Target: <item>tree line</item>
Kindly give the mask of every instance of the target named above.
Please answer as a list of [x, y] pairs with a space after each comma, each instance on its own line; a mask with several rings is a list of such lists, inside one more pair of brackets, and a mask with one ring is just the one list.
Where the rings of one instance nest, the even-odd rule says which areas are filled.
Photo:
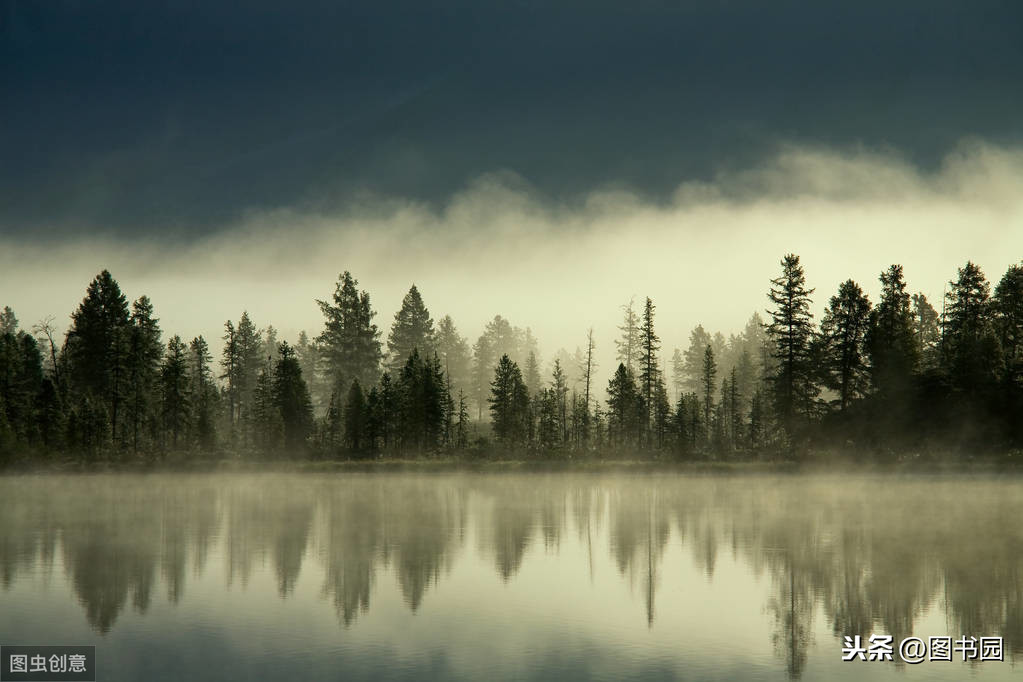
[[0, 459], [156, 460], [170, 456], [309, 457], [314, 458], [456, 456], [576, 457], [607, 456], [722, 460], [801, 456], [826, 450], [870, 451], [883, 458], [946, 449], [967, 455], [1017, 452], [1023, 438], [1023, 265], [1012, 265], [993, 289], [978, 266], [969, 261], [949, 283], [939, 313], [923, 294], [910, 294], [900, 264], [880, 273], [881, 296], [875, 305], [852, 279], [842, 282], [817, 323], [799, 256], [787, 254], [769, 288], [766, 318], [755, 312], [741, 332], [728, 338], [696, 326], [684, 351], [675, 348], [670, 360], [662, 356], [653, 300], [626, 303], [615, 345], [617, 364], [600, 395], [593, 329], [573, 355], [560, 349], [543, 373], [535, 335], [497, 315], [471, 345], [448, 315], [435, 323], [416, 285], [409, 288], [384, 340], [369, 295], [348, 271], [341, 274], [330, 299], [318, 300], [324, 326], [314, 338], [302, 331], [294, 345], [278, 340], [274, 327], [260, 328], [247, 313], [225, 322], [221, 356], [215, 360], [204, 337], [164, 339], [152, 302], [144, 295], [131, 303], [106, 269], [92, 280], [62, 339], [49, 319], [24, 330], [9, 307], [0, 312]]

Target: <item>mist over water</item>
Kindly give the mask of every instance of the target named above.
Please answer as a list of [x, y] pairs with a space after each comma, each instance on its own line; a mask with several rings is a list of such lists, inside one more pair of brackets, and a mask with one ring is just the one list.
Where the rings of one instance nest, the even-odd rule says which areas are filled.
[[[674, 474], [365, 474], [335, 474], [7, 476], [0, 480], [0, 643], [96, 644], [101, 679], [580, 679], [673, 678], [721, 679], [1008, 678], [1023, 650], [1023, 535], [1015, 522], [1023, 513], [1017, 480], [980, 477], [957, 480], [940, 476], [686, 476]], [[843, 635], [929, 636], [1003, 636], [1006, 662], [842, 663]]]

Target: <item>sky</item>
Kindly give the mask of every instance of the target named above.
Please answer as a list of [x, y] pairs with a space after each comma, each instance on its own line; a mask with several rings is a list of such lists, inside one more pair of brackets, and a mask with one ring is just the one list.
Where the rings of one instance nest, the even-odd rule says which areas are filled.
[[994, 280], [1023, 256], [1023, 9], [1019, 2], [709, 0], [698, 2], [576, 0], [309, 2], [0, 2], [0, 305], [11, 305], [26, 326], [47, 316], [64, 325], [92, 276], [108, 267], [131, 298], [148, 293], [166, 332], [217, 337], [223, 321], [248, 309], [259, 324], [273, 323], [286, 339], [322, 324], [313, 299], [329, 296], [339, 272], [349, 269], [371, 293], [384, 333], [407, 288], [416, 282], [436, 319], [448, 312], [471, 340], [496, 313], [537, 332], [544, 355], [583, 344], [589, 325], [607, 350], [624, 302], [652, 296], [668, 355], [697, 322], [728, 334], [767, 306], [766, 289], [788, 251], [801, 255], [819, 312], [841, 281], [852, 276], [876, 300], [878, 273], [891, 262], [903, 263], [911, 287], [939, 304], [943, 285], [971, 258]]

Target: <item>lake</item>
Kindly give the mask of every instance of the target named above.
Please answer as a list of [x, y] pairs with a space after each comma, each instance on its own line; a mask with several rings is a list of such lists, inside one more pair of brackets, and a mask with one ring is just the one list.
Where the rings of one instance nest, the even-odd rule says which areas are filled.
[[[716, 680], [1008, 679], [1023, 656], [1023, 489], [1017, 478], [872, 476], [507, 473], [124, 474], [0, 476], [0, 645], [95, 645], [99, 680], [464, 680], [683, 679]], [[1003, 660], [931, 660], [907, 664], [898, 653], [905, 638], [960, 637], [1001, 638]], [[871, 635], [892, 636], [895, 660], [842, 660], [846, 637], [860, 636], [866, 650]]]

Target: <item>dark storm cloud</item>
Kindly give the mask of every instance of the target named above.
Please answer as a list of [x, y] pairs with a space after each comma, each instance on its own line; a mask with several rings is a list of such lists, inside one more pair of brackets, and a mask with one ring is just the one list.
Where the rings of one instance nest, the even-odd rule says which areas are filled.
[[8, 2], [0, 17], [0, 233], [24, 236], [43, 225], [52, 237], [101, 229], [120, 234], [174, 229], [185, 235], [216, 229], [251, 211], [301, 205], [324, 211], [364, 192], [442, 204], [480, 175], [501, 169], [521, 176], [542, 199], [572, 203], [598, 187], [625, 187], [652, 201], [666, 200], [679, 184], [757, 165], [782, 143], [887, 149], [927, 170], [965, 137], [978, 136], [996, 144], [1018, 142], [1023, 96], [1023, 4], [1012, 2], [863, 1], [859, 2], [573, 2], [403, 2], [230, 2]]

